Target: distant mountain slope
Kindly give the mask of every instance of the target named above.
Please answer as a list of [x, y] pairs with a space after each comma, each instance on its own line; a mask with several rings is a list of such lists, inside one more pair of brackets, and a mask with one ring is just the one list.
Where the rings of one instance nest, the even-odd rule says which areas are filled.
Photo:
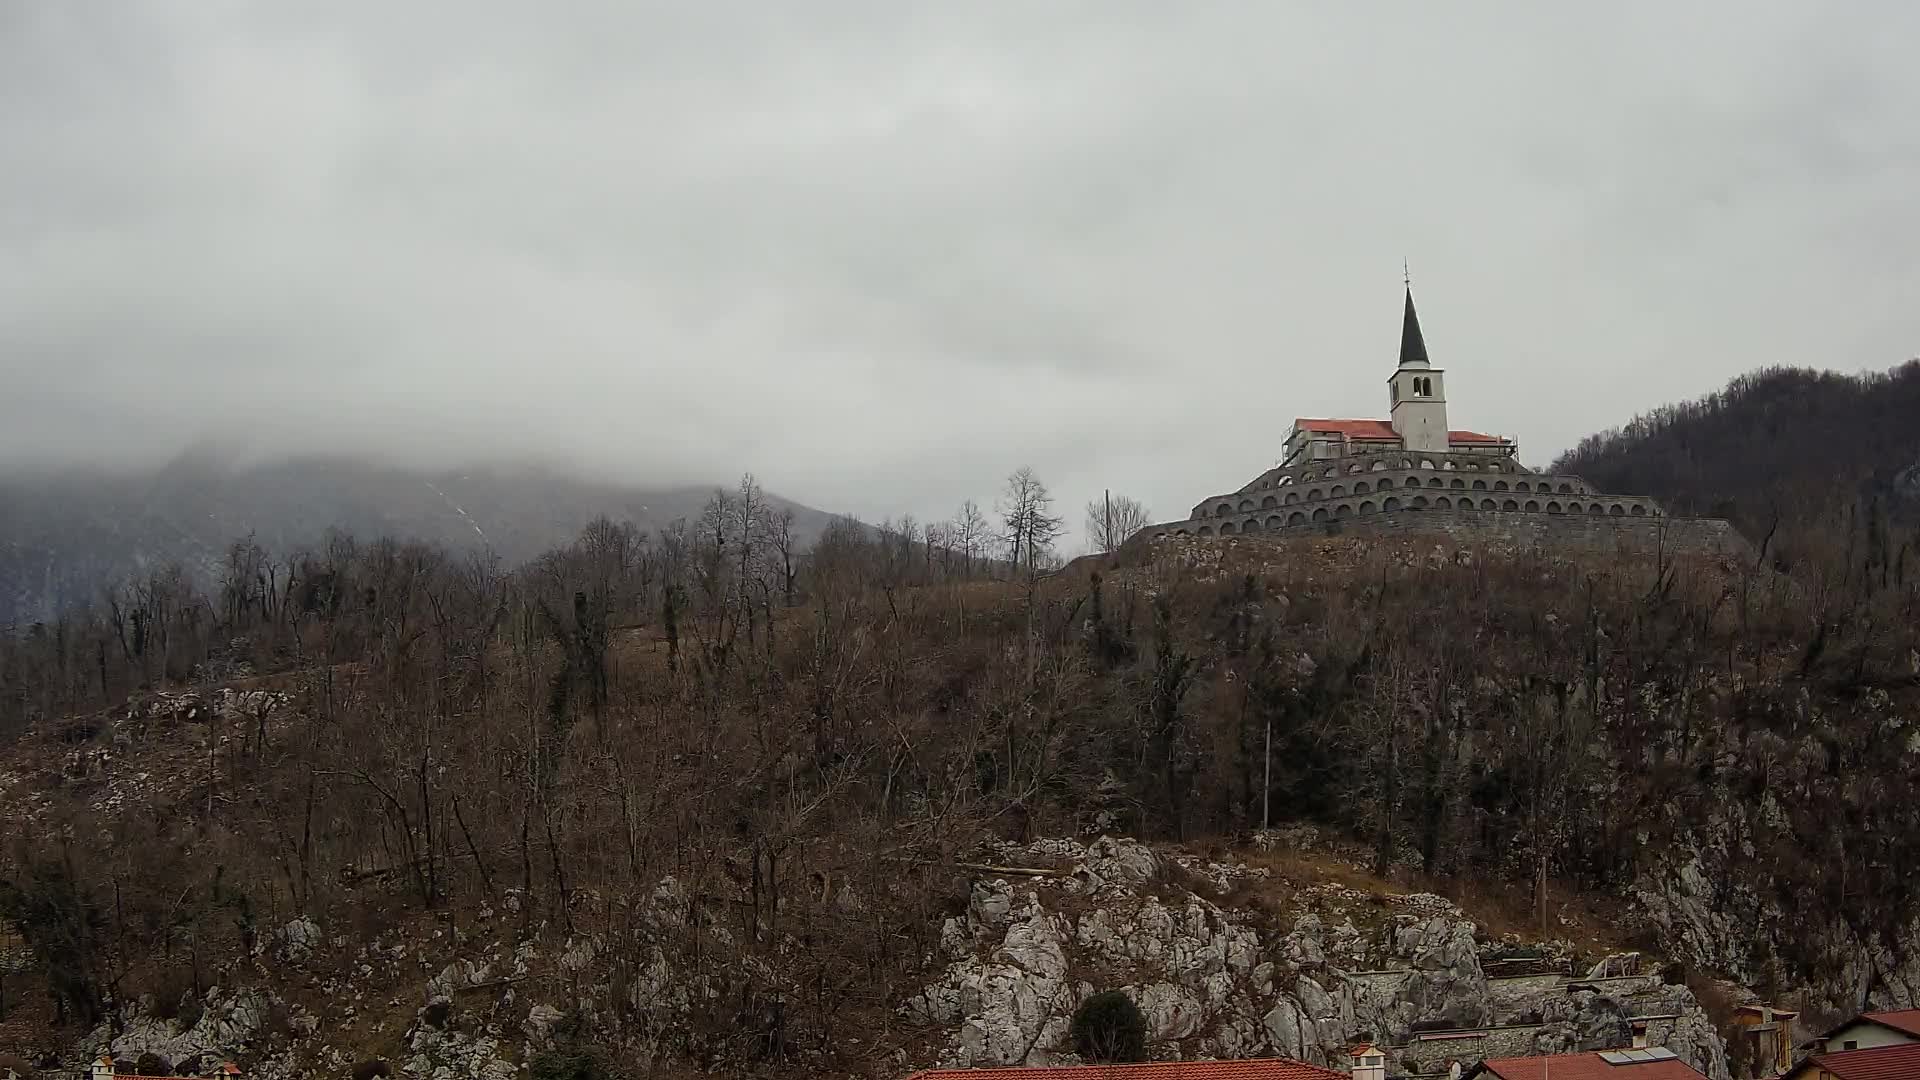
[[[488, 547], [510, 562], [526, 559], [573, 537], [585, 523], [602, 514], [652, 531], [698, 514], [712, 487], [652, 489], [588, 480], [541, 468], [495, 468], [429, 472], [377, 466], [341, 459], [307, 459], [253, 467], [235, 467], [187, 457], [154, 471], [137, 474], [72, 471], [0, 478], [0, 627], [45, 618], [65, 607], [97, 598], [103, 585], [176, 561], [197, 577], [211, 575], [228, 543], [251, 532], [266, 549], [276, 553], [319, 542], [332, 527], [366, 538], [385, 535], [429, 540], [464, 549]], [[773, 496], [775, 504], [793, 508], [801, 537], [809, 540], [829, 522], [830, 515]]]
[[1802, 369], [1765, 369], [1736, 378], [1724, 390], [1700, 400], [1662, 407], [1617, 429], [1588, 437], [1557, 461], [1552, 469], [1582, 476], [1606, 490], [1654, 495], [1680, 512], [1725, 516], [1750, 537], [1761, 538], [1777, 520], [1783, 537], [1797, 531], [1841, 532], [1853, 515], [1881, 511], [1893, 517], [1920, 516], [1920, 360], [1886, 372], [1853, 376]]

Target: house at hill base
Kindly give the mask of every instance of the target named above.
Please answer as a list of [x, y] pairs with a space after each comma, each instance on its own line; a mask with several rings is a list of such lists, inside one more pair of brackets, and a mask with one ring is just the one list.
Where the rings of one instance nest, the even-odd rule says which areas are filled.
[[[87, 1074], [88, 1080], [113, 1080], [117, 1077], [145, 1076], [128, 1069], [123, 1071], [111, 1056], [103, 1055], [94, 1061]], [[229, 1061], [195, 1076], [147, 1077], [146, 1080], [237, 1080], [244, 1075], [238, 1066]]]
[[1467, 539], [1501, 539], [1567, 546], [1742, 552], [1745, 545], [1723, 520], [1673, 517], [1654, 498], [1603, 492], [1578, 476], [1539, 473], [1521, 464], [1516, 439], [1450, 426], [1445, 370], [1432, 364], [1409, 287], [1406, 294], [1398, 364], [1387, 378], [1388, 418], [1296, 418], [1283, 441], [1279, 463], [1237, 489], [1202, 499], [1186, 519], [1147, 527], [1141, 535], [1147, 539], [1325, 532], [1387, 533], [1443, 532]]
[[1865, 1012], [1814, 1039], [1816, 1052], [1838, 1052], [1873, 1049], [1880, 1047], [1920, 1043], [1920, 1009]]
[[1866, 1011], [1813, 1039], [1811, 1055], [1781, 1075], [1788, 1080], [1920, 1080], [1920, 1009]]
[[1759, 1076], [1777, 1078], [1792, 1068], [1794, 1044], [1791, 1027], [1799, 1015], [1798, 1011], [1781, 1009], [1762, 1003], [1737, 1005], [1734, 1014], [1734, 1022], [1738, 1030], [1735, 1038], [1747, 1041], [1747, 1057], [1760, 1069]]
[[1915, 1080], [1920, 1077], [1920, 1042], [1882, 1045], [1869, 1049], [1846, 1050], [1816, 1053], [1786, 1074], [1783, 1080]]
[[1193, 1060], [1128, 1064], [928, 1070], [913, 1074], [906, 1080], [1384, 1080], [1384, 1057], [1372, 1047], [1361, 1047], [1353, 1053], [1354, 1069], [1348, 1073], [1286, 1058], [1224, 1060]]
[[1465, 1080], [1659, 1080], [1706, 1080], [1705, 1076], [1682, 1061], [1671, 1051], [1659, 1046], [1623, 1050], [1487, 1059], [1465, 1073]]

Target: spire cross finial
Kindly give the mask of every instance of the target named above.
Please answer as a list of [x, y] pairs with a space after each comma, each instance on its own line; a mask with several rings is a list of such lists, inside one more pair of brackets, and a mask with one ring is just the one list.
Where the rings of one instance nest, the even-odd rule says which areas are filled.
[[1403, 281], [1406, 287], [1410, 289], [1410, 268], [1407, 260], [1403, 256]]

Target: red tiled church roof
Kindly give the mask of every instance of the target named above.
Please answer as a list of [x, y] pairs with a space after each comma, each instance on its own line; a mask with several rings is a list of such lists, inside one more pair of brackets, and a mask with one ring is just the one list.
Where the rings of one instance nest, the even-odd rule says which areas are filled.
[[1813, 1066], [1841, 1080], [1912, 1080], [1920, 1075], [1920, 1043], [1910, 1043], [1868, 1049], [1816, 1054], [1790, 1076], [1816, 1075], [1807, 1066]]
[[1673, 1058], [1662, 1060], [1614, 1064], [1604, 1060], [1599, 1051], [1576, 1054], [1486, 1059], [1475, 1074], [1507, 1080], [1704, 1080], [1704, 1076], [1683, 1062]]
[[1112, 1065], [929, 1070], [914, 1074], [907, 1080], [1350, 1080], [1349, 1074], [1289, 1059], [1247, 1059], [1243, 1060], [1183, 1061]]
[[1310, 431], [1345, 435], [1352, 439], [1374, 439], [1398, 441], [1399, 437], [1388, 421], [1373, 419], [1330, 419], [1300, 418], [1295, 421], [1295, 427]]
[[[1399, 441], [1399, 435], [1394, 430], [1390, 421], [1374, 419], [1339, 419], [1297, 418], [1295, 427], [1311, 431], [1345, 435], [1349, 439], [1361, 441]], [[1498, 445], [1507, 441], [1499, 437], [1465, 430], [1450, 430], [1449, 443]]]

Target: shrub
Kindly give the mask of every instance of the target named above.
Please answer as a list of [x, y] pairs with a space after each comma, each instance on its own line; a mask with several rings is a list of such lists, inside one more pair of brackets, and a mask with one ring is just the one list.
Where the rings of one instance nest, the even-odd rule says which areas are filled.
[[193, 982], [190, 969], [174, 965], [157, 977], [153, 986], [153, 1015], [161, 1020], [173, 1020], [179, 1016], [181, 1004], [193, 994]]
[[392, 1076], [392, 1071], [388, 1063], [380, 1059], [369, 1059], [356, 1064], [352, 1071], [352, 1080], [373, 1080]]
[[190, 1030], [197, 1026], [204, 1014], [205, 1008], [203, 1000], [198, 994], [189, 993], [179, 1001], [175, 1014], [175, 1019], [183, 1029]]
[[575, 1008], [565, 1012], [549, 1029], [549, 1036], [562, 1045], [579, 1041], [587, 1033], [587, 1020], [584, 1014]]
[[173, 1065], [168, 1059], [152, 1051], [141, 1053], [136, 1060], [134, 1068], [136, 1074], [146, 1076], [170, 1076], [173, 1072]]
[[1073, 1017], [1071, 1029], [1076, 1048], [1081, 1057], [1089, 1062], [1112, 1063], [1140, 1062], [1146, 1060], [1146, 1021], [1139, 1009], [1123, 991], [1108, 991], [1092, 995], [1083, 1002]]
[[592, 1054], [575, 1051], [550, 1051], [537, 1054], [529, 1062], [530, 1080], [607, 1080], [607, 1072], [600, 1060]]

